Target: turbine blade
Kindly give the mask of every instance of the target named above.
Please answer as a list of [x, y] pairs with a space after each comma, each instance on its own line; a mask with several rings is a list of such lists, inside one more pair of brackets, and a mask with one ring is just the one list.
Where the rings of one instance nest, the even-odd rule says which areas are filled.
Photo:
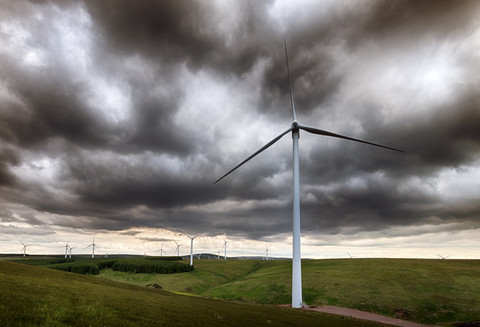
[[291, 80], [290, 72], [289, 67], [288, 57], [287, 50], [286, 39], [284, 39], [285, 52], [288, 76], [290, 92], [291, 101], [292, 113], [293, 121], [295, 121], [297, 120], [294, 102], [293, 91]]
[[271, 146], [284, 136], [286, 134], [292, 130], [292, 126], [290, 128], [283, 132], [278, 136], [265, 145], [253, 154], [236, 166], [224, 175], [215, 181], [213, 184], [215, 184], [224, 178], [237, 169], [251, 159], [265, 150]]
[[179, 229], [178, 228], [178, 232], [179, 232], [184, 235], [188, 237], [189, 238], [193, 238], [191, 236]]
[[330, 132], [315, 128], [304, 125], [299, 124], [299, 128], [311, 133], [321, 135], [334, 137], [362, 143], [387, 149], [399, 152], [405, 153], [405, 151], [390, 147], [389, 147], [382, 145], [361, 140]]

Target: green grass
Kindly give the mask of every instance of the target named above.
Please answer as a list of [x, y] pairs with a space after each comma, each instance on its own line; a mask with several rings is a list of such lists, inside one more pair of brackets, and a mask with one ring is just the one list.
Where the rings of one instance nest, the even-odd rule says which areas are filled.
[[[303, 286], [303, 298], [306, 303], [312, 305], [335, 305], [393, 316], [398, 309], [405, 313], [403, 318], [425, 323], [443, 323], [480, 320], [480, 260], [427, 260], [405, 259], [338, 259], [336, 260], [304, 260], [302, 264]], [[257, 303], [281, 304], [291, 302], [291, 261], [221, 260], [195, 260], [195, 271], [171, 275], [132, 275], [105, 270], [100, 273], [99, 277], [142, 285], [155, 282], [167, 290], [195, 294], [200, 296]]]
[[[334, 326], [342, 327], [353, 326], [382, 326], [379, 324], [316, 313], [300, 311], [268, 305], [259, 305], [220, 301], [197, 297], [177, 295], [163, 290], [124, 283], [88, 276], [10, 262], [0, 261], [0, 318], [1, 326]], [[229, 269], [224, 265], [225, 278], [232, 278], [235, 274], [226, 273]], [[176, 275], [189, 276], [190, 272]]]

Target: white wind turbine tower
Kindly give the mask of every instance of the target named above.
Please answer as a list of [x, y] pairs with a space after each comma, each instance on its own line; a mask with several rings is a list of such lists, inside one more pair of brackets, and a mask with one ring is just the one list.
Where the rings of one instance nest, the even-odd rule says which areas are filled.
[[193, 236], [193, 237], [180, 230], [178, 231], [188, 237], [191, 241], [191, 247], [190, 262], [190, 266], [193, 266], [193, 243], [194, 239], [199, 235]]
[[303, 306], [302, 295], [301, 266], [300, 235], [300, 188], [299, 165], [299, 145], [298, 145], [300, 129], [313, 134], [334, 137], [367, 144], [384, 148], [400, 152], [405, 152], [400, 150], [385, 146], [353, 138], [312, 127], [299, 123], [297, 119], [295, 108], [293, 92], [289, 68], [286, 41], [284, 41], [287, 69], [289, 84], [292, 113], [293, 120], [290, 127], [243, 161], [213, 183], [215, 184], [247, 162], [271, 146], [288, 133], [292, 132], [293, 146], [293, 249], [292, 272], [292, 308], [299, 308]]
[[73, 257], [72, 256], [72, 249], [74, 249], [74, 247], [69, 247], [69, 252], [68, 250], [69, 254], [69, 258]]
[[269, 259], [269, 253], [268, 244], [266, 244], [266, 249], [264, 253], [266, 254], [266, 259], [264, 259], [268, 261]]
[[84, 248], [92, 247], [92, 258], [94, 258], [95, 248], [96, 244], [95, 243], [95, 234], [93, 237], [93, 240], [92, 244], [91, 244]]

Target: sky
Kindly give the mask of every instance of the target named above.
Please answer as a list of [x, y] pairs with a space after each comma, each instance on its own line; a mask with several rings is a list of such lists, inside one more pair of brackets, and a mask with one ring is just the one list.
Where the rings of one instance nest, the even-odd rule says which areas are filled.
[[158, 255], [161, 248], [171, 256], [176, 248], [174, 240], [182, 244], [180, 253], [189, 253], [189, 239], [178, 231], [195, 236], [195, 252], [218, 253], [227, 239], [228, 255], [262, 255], [268, 246], [270, 256], [291, 257], [292, 209], [292, 143], [289, 135], [215, 185], [214, 181], [289, 127], [292, 120], [284, 44], [286, 40], [298, 121], [306, 125], [404, 150], [404, 154], [358, 143], [300, 132], [302, 257], [311, 258], [376, 257], [451, 258], [480, 258], [480, 2], [472, 1], [413, 0], [409, 1], [286, 1], [92, 1], [25, 1], [1, 0], [0, 5], [0, 253], [20, 253], [25, 242], [29, 254], [63, 253], [66, 241], [74, 248], [72, 254], [89, 253], [94, 235], [98, 253], [124, 253]]

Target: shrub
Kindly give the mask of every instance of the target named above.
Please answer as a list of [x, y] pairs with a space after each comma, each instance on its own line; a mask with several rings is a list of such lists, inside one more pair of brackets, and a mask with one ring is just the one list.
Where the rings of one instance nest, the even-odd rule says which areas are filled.
[[113, 271], [118, 271], [136, 273], [164, 274], [178, 273], [183, 272], [187, 272], [193, 270], [193, 267], [182, 263], [162, 260], [142, 259], [133, 258], [131, 259], [120, 259], [115, 262], [112, 267]]
[[47, 266], [47, 267], [59, 270], [77, 273], [80, 274], [88, 274], [95, 275], [99, 274], [100, 270], [98, 266], [98, 265], [93, 262], [81, 262], [77, 263], [73, 262], [74, 263], [70, 263], [51, 265]]

